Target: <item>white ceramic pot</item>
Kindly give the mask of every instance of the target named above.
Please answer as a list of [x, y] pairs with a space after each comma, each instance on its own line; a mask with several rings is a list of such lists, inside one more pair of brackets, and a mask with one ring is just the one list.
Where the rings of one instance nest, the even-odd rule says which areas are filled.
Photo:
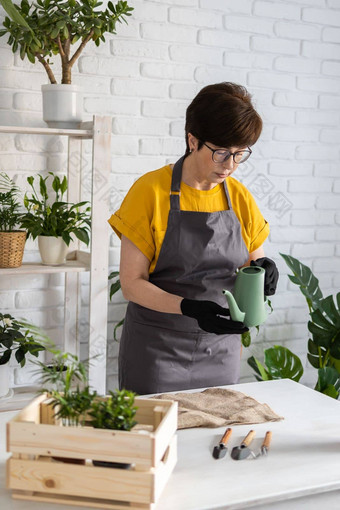
[[0, 398], [7, 396], [10, 393], [9, 388], [9, 363], [8, 363], [4, 365], [0, 365]]
[[51, 265], [55, 266], [64, 264], [66, 261], [66, 256], [68, 248], [62, 237], [44, 236], [38, 236], [38, 245], [43, 265]]
[[77, 85], [69, 84], [47, 84], [42, 85], [43, 107], [43, 118], [49, 127], [54, 128], [62, 128], [77, 129], [82, 119], [82, 110], [81, 105], [82, 99], [80, 89]]

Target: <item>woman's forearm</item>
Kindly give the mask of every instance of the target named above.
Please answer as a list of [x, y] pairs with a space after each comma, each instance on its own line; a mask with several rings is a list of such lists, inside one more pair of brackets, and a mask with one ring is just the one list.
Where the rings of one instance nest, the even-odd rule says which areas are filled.
[[161, 289], [150, 282], [141, 278], [137, 278], [126, 285], [122, 289], [124, 297], [128, 300], [150, 309], [153, 310], [166, 313], [181, 314], [180, 304], [183, 298], [179, 296], [169, 293]]

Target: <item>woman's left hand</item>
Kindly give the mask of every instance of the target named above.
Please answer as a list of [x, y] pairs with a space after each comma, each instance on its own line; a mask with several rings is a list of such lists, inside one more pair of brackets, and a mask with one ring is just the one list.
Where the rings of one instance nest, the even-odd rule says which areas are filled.
[[276, 265], [274, 261], [266, 257], [262, 257], [251, 261], [250, 264], [252, 266], [262, 267], [265, 271], [264, 295], [270, 296], [275, 294], [279, 277], [279, 273]]

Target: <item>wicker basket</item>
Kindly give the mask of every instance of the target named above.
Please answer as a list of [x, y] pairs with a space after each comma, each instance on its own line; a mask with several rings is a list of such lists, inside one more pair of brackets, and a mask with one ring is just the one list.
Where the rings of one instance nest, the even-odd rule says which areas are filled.
[[26, 231], [15, 231], [11, 232], [0, 232], [0, 268], [13, 268], [22, 266], [22, 261], [24, 250], [26, 238]]

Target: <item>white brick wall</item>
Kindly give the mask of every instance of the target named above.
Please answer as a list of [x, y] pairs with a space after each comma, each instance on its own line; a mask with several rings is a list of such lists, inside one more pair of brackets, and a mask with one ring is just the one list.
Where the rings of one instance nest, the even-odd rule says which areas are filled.
[[[339, 157], [340, 125], [340, 6], [339, 0], [297, 0], [293, 2], [269, 0], [131, 0], [135, 9], [128, 26], [118, 26], [118, 36], [108, 36], [105, 46], [89, 46], [75, 67], [73, 81], [84, 88], [84, 116], [90, 120], [93, 113], [113, 115], [111, 200], [112, 210], [117, 208], [127, 191], [138, 176], [176, 159], [184, 150], [184, 117], [186, 107], [196, 92], [206, 84], [221, 81], [237, 81], [248, 87], [265, 124], [262, 138], [255, 147], [252, 159], [238, 176], [251, 190], [273, 230], [265, 246], [267, 254], [277, 260], [281, 273], [278, 293], [272, 300], [275, 310], [249, 349], [243, 349], [242, 380], [253, 380], [246, 360], [252, 352], [260, 356], [264, 348], [274, 343], [286, 344], [306, 361], [307, 323], [308, 313], [304, 299], [295, 286], [288, 282], [286, 266], [279, 256], [279, 251], [292, 254], [311, 266], [319, 278], [325, 294], [338, 292], [340, 284], [340, 180]], [[42, 125], [40, 86], [47, 81], [43, 70], [12, 55], [4, 40], [0, 38], [0, 124]], [[62, 278], [53, 276], [38, 275], [19, 279], [2, 277], [0, 281], [0, 310], [23, 315], [48, 329], [57, 339], [62, 323]], [[0, 135], [0, 169], [18, 177], [18, 182], [24, 183], [27, 173], [65, 168], [66, 142], [62, 139]], [[109, 387], [116, 387], [118, 346], [111, 341], [114, 324], [124, 315], [126, 304], [119, 293], [109, 305]], [[113, 270], [119, 266], [119, 240], [113, 233], [110, 245], [110, 263]], [[86, 332], [87, 297], [86, 276], [84, 280], [82, 322]], [[25, 260], [37, 258], [36, 244], [29, 242]], [[29, 376], [19, 376], [17, 371], [12, 383], [24, 384]], [[313, 370], [308, 369], [304, 380], [313, 385]]]

